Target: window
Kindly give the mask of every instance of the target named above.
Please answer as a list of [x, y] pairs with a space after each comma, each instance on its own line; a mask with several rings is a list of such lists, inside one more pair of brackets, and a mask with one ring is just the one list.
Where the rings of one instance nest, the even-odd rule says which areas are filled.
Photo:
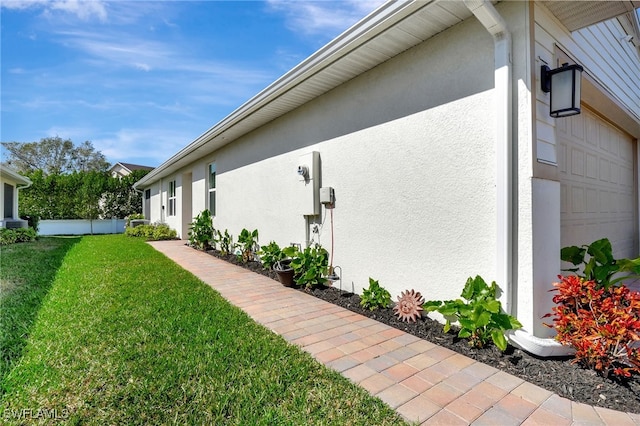
[[208, 186], [209, 206], [209, 210], [212, 216], [216, 214], [216, 164], [212, 162], [209, 166], [209, 182]]
[[14, 188], [11, 184], [4, 183], [4, 218], [13, 218], [14, 212], [13, 207], [14, 209]]
[[168, 204], [168, 216], [175, 216], [176, 214], [176, 181], [174, 180], [170, 181], [169, 185]]
[[145, 192], [144, 207], [143, 211], [145, 218], [145, 219], [150, 220], [151, 202], [151, 189], [146, 189]]

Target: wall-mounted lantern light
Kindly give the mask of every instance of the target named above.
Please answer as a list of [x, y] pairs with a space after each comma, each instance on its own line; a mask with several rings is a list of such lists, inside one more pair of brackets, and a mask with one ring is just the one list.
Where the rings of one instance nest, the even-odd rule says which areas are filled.
[[581, 78], [583, 70], [582, 66], [575, 64], [570, 65], [566, 63], [559, 68], [552, 70], [546, 65], [542, 65], [541, 70], [541, 90], [547, 93], [551, 92], [550, 97], [550, 115], [555, 118], [580, 114]]

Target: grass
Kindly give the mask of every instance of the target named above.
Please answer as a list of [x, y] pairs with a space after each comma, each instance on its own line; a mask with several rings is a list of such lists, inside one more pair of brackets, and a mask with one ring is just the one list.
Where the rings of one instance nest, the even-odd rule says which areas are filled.
[[[318, 363], [307, 354], [251, 320], [245, 313], [229, 304], [216, 292], [141, 241], [121, 236], [85, 237], [75, 245], [63, 246], [69, 249], [63, 261], [51, 262], [49, 274], [55, 274], [55, 278], [37, 313], [19, 360], [13, 360], [11, 370], [3, 378], [0, 411], [9, 422], [21, 423], [20, 410], [29, 410], [26, 416], [59, 416], [73, 424], [221, 424], [290, 425], [307, 424], [366, 425], [403, 424], [394, 411], [341, 376]], [[29, 266], [16, 267], [10, 262], [4, 265], [4, 251], [2, 277], [12, 277], [16, 293], [22, 285], [21, 276], [30, 274]], [[34, 262], [40, 245], [49, 243], [41, 241], [15, 250], [32, 251]]]
[[[80, 238], [43, 238], [36, 242], [14, 244], [0, 247], [0, 383], [21, 356], [40, 307], [51, 286], [54, 281], [56, 273], [69, 249], [78, 242]], [[0, 388], [1, 396], [4, 388]]]

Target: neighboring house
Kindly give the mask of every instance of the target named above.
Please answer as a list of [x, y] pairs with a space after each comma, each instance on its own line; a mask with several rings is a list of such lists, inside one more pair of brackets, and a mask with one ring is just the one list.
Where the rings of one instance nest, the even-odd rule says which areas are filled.
[[[152, 167], [128, 163], [118, 162], [111, 166], [111, 167], [108, 171], [111, 176], [121, 179], [126, 176], [130, 176], [133, 172], [141, 170], [144, 171], [151, 171], [155, 168]], [[143, 194], [143, 212], [146, 212], [146, 219], [149, 219], [150, 205], [150, 192], [146, 190]], [[105, 203], [104, 199], [100, 201], [101, 208]]]
[[153, 167], [139, 165], [128, 163], [116, 162], [108, 171], [112, 177], [119, 177], [121, 178], [130, 175], [134, 171], [139, 170], [143, 170], [150, 171], [154, 169]]
[[[428, 300], [457, 299], [468, 276], [480, 275], [499, 284], [504, 308], [524, 323], [524, 330], [511, 337], [517, 344], [541, 356], [560, 353], [541, 317], [552, 308], [552, 284], [561, 272], [560, 247], [610, 238], [617, 257], [636, 257], [639, 252], [638, 219], [638, 139], [640, 135], [640, 71], [638, 21], [633, 9], [639, 2], [525, 2], [445, 1], [389, 2], [329, 43], [159, 166], [136, 185], [148, 195], [145, 211], [151, 221], [164, 221], [185, 238], [192, 218], [207, 207], [215, 215], [214, 226], [237, 236], [241, 228], [258, 229], [262, 245], [274, 239], [279, 245], [319, 243], [333, 252], [333, 264], [342, 266], [342, 289], [361, 291], [373, 276], [395, 296], [405, 289], [418, 289]], [[565, 62], [582, 64], [582, 114], [558, 119], [550, 116], [550, 94], [541, 90], [541, 65], [555, 69]], [[335, 189], [335, 208], [330, 212], [318, 203], [319, 187]], [[301, 166], [306, 166], [311, 179], [300, 179]]]
[[23, 189], [33, 184], [28, 178], [23, 176], [6, 164], [0, 164], [0, 210], [2, 213], [2, 217], [0, 220], [0, 228], [13, 228], [28, 227], [28, 221], [19, 219], [19, 212], [18, 207], [19, 197], [18, 193], [20, 189]]

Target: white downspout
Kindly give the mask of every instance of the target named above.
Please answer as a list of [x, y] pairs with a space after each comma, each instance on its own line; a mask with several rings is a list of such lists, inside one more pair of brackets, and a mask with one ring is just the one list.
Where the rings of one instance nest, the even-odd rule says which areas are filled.
[[[497, 212], [496, 281], [505, 291], [502, 300], [505, 312], [517, 316], [513, 284], [513, 220], [512, 179], [513, 173], [512, 146], [512, 89], [511, 35], [504, 21], [490, 1], [478, 0], [464, 0], [465, 4], [492, 36], [494, 40], [495, 70], [496, 128], [496, 143], [497, 171], [496, 185], [497, 191]], [[507, 336], [513, 344], [529, 352], [542, 357], [557, 356], [565, 356], [573, 352], [571, 348], [562, 345], [553, 339], [536, 337], [522, 329], [509, 332]]]
[[16, 186], [16, 190], [20, 190], [25, 189], [31, 186], [32, 184], [32, 182], [29, 182], [29, 183], [22, 186]]
[[21, 186], [16, 185], [16, 189], [15, 200], [14, 199], [15, 204], [14, 219], [20, 219], [19, 212], [18, 213], [19, 199], [19, 191], [23, 189], [25, 189], [31, 186], [33, 182], [29, 181], [30, 182], [26, 184]]
[[496, 179], [497, 201], [496, 209], [497, 213], [496, 270], [496, 281], [500, 287], [504, 289], [503, 305], [506, 313], [513, 314], [513, 276], [512, 272], [513, 254], [512, 238], [513, 234], [512, 189], [513, 164], [511, 147], [512, 131], [512, 69], [511, 54], [512, 44], [511, 35], [504, 20], [494, 7], [490, 1], [478, 0], [464, 0], [465, 4], [492, 36], [494, 41], [494, 53], [495, 71], [494, 75], [495, 93], [496, 127]]

